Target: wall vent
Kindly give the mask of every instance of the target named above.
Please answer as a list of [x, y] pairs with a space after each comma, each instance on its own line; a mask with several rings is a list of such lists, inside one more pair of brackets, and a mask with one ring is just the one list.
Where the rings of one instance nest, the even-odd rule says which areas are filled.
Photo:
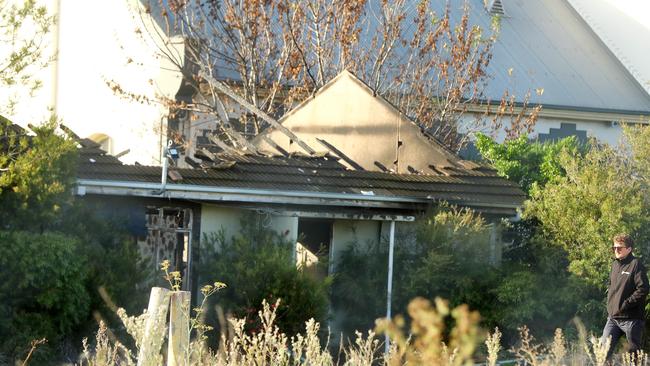
[[486, 7], [488, 12], [493, 15], [498, 15], [502, 16], [505, 15], [503, 4], [501, 0], [486, 0]]

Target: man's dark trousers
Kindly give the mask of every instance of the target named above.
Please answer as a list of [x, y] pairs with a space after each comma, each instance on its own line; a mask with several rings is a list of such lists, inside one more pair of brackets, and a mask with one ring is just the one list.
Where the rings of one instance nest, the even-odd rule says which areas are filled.
[[629, 347], [628, 352], [635, 352], [641, 349], [641, 345], [645, 322], [644, 320], [634, 319], [614, 319], [609, 316], [603, 331], [602, 341], [605, 342], [611, 335], [611, 341], [607, 356], [607, 359], [611, 359], [615, 346], [618, 342], [621, 336], [625, 334]]

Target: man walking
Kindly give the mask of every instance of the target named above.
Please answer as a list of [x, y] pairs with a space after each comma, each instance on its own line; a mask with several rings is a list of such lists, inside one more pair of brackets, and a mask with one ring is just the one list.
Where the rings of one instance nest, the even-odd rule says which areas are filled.
[[649, 290], [648, 280], [646, 270], [641, 261], [632, 254], [634, 244], [632, 238], [626, 234], [620, 234], [613, 238], [613, 249], [615, 257], [611, 269], [607, 303], [608, 319], [603, 331], [602, 341], [605, 342], [611, 336], [611, 341], [607, 356], [608, 360], [611, 358], [620, 337], [625, 334], [628, 343], [627, 351], [632, 353], [641, 349], [641, 342], [643, 334], [645, 319], [644, 315], [646, 300]]

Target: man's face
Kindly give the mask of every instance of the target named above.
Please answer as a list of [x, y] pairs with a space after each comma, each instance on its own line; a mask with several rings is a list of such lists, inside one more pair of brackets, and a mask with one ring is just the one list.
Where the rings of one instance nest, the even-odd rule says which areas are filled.
[[626, 257], [631, 253], [632, 249], [631, 247], [626, 247], [624, 243], [616, 243], [615, 241], [612, 248], [614, 252], [616, 259], [622, 259]]

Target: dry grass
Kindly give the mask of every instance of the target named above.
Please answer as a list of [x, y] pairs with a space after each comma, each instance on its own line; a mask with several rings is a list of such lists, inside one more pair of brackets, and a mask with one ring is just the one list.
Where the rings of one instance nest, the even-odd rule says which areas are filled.
[[[465, 304], [451, 310], [446, 301], [437, 298], [434, 303], [418, 297], [409, 304], [408, 313], [410, 320], [408, 330], [404, 317], [377, 320], [377, 328], [366, 333], [357, 332], [355, 340], [346, 347], [340, 347], [340, 353], [336, 359], [328, 350], [328, 341], [323, 342], [320, 336], [320, 325], [312, 319], [306, 322], [304, 332], [290, 338], [275, 325], [278, 302], [274, 304], [263, 303], [263, 308], [258, 315], [262, 325], [261, 330], [254, 334], [245, 333], [243, 319], [229, 319], [217, 351], [207, 348], [205, 333], [211, 330], [201, 322], [202, 311], [197, 311], [197, 316], [191, 321], [194, 337], [190, 345], [190, 365], [241, 366], [277, 365], [284, 366], [318, 366], [425, 365], [448, 366], [472, 365], [480, 360], [474, 359], [476, 347], [481, 341], [478, 313], [470, 311]], [[547, 345], [536, 342], [529, 329], [525, 327], [520, 328], [520, 342], [510, 351], [519, 364], [535, 366], [551, 366], [606, 365], [606, 352], [610, 341], [603, 342], [593, 336], [588, 337], [584, 328], [578, 323], [579, 339], [569, 346], [560, 328], [556, 330], [553, 340]], [[132, 350], [111, 339], [105, 325], [101, 322], [92, 350], [86, 339], [82, 342], [84, 349], [78, 364], [85, 366], [102, 366], [135, 365], [143, 331], [146, 314], [131, 318], [121, 309], [118, 313], [128, 332], [135, 338], [136, 350]], [[501, 335], [498, 328], [484, 338], [488, 353], [485, 365], [496, 366], [501, 348]], [[635, 355], [624, 354], [616, 358], [616, 364], [627, 366], [648, 366], [648, 356], [642, 351]], [[392, 341], [387, 355], [383, 353], [383, 345], [378, 335], [382, 333], [388, 334]], [[455, 326], [446, 333], [445, 326], [448, 317], [452, 318]], [[158, 349], [155, 364], [164, 365], [164, 357]]]

